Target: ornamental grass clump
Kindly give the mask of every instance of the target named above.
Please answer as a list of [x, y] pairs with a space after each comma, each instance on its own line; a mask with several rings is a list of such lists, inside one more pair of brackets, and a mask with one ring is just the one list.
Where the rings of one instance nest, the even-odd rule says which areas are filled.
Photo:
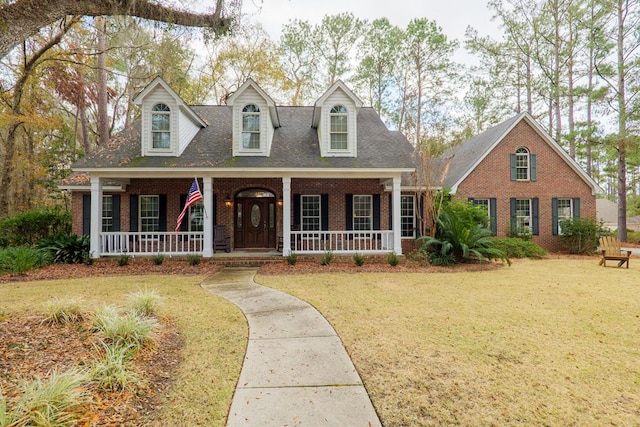
[[332, 262], [333, 258], [333, 253], [330, 251], [326, 251], [321, 260], [321, 265], [328, 265]]
[[134, 356], [132, 347], [110, 344], [101, 341], [104, 352], [102, 358], [93, 361], [90, 371], [90, 377], [100, 388], [106, 391], [118, 391], [131, 390], [142, 383], [141, 378], [134, 372], [130, 369], [130, 363]]
[[77, 322], [84, 318], [81, 305], [80, 300], [76, 298], [55, 298], [49, 301], [45, 305], [45, 322], [51, 324], [63, 324]]
[[353, 256], [354, 263], [359, 267], [364, 265], [366, 261], [366, 257], [363, 255], [359, 253], [355, 253]]
[[158, 325], [157, 321], [152, 318], [144, 318], [135, 313], [129, 313], [122, 315], [103, 315], [97, 323], [94, 319], [94, 326], [103, 336], [106, 342], [125, 347], [130, 347], [134, 349], [140, 348], [146, 345], [153, 345], [155, 341], [154, 333]]
[[141, 316], [150, 316], [156, 314], [162, 302], [162, 298], [157, 290], [153, 289], [141, 289], [128, 295], [133, 312]]
[[387, 260], [388, 264], [394, 267], [398, 265], [400, 261], [400, 258], [394, 251], [387, 256]]

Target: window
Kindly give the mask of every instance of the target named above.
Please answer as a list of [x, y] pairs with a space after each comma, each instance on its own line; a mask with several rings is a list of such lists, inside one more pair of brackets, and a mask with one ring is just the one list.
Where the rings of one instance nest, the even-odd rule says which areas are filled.
[[152, 149], [170, 149], [170, 108], [164, 104], [156, 104], [152, 109]]
[[532, 220], [531, 199], [516, 199], [516, 229], [517, 233], [530, 233], [532, 230]]
[[255, 104], [249, 104], [242, 109], [242, 149], [260, 149], [260, 110]]
[[335, 105], [330, 111], [330, 149], [335, 150], [346, 150], [348, 147], [348, 138], [347, 140], [348, 132], [348, 111], [343, 105]]
[[489, 199], [473, 199], [472, 203], [474, 207], [475, 206], [479, 207], [482, 209], [486, 212], [487, 216], [490, 216], [490, 203]]
[[103, 195], [102, 212], [102, 232], [110, 232], [114, 231], [114, 214], [113, 197], [110, 195]]
[[139, 200], [139, 230], [142, 232], [152, 232], [159, 231], [159, 196], [140, 195]]
[[199, 232], [203, 231], [204, 217], [204, 206], [202, 202], [197, 202], [189, 207], [189, 227], [188, 231], [193, 232]]
[[558, 234], [562, 234], [562, 228], [564, 221], [571, 220], [573, 216], [572, 201], [571, 199], [557, 199], [557, 207], [558, 229]]
[[368, 195], [353, 195], [353, 230], [372, 230], [372, 196]]
[[525, 148], [519, 148], [516, 152], [516, 180], [529, 180], [529, 151]]
[[319, 195], [301, 195], [301, 231], [317, 231], [321, 229], [321, 201]]
[[416, 227], [415, 202], [415, 197], [412, 195], [401, 195], [401, 206], [400, 210], [401, 220], [401, 238], [415, 238], [416, 231]]

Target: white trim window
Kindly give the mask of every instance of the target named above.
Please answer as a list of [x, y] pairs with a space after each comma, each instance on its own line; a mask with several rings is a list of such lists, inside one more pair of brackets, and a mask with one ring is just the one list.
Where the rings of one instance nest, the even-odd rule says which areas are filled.
[[518, 233], [528, 233], [532, 232], [533, 228], [532, 212], [531, 199], [516, 199], [516, 229]]
[[563, 223], [573, 218], [573, 203], [572, 199], [569, 198], [565, 199], [557, 199], [557, 207], [558, 229], [558, 234], [563, 235], [562, 227]]
[[142, 232], [155, 232], [159, 230], [159, 212], [160, 210], [159, 195], [139, 195], [139, 230]]
[[530, 179], [530, 153], [526, 148], [522, 147], [516, 150], [516, 180], [521, 181], [525, 181]]
[[342, 105], [335, 105], [330, 111], [330, 150], [348, 150], [348, 110]]
[[152, 110], [151, 119], [152, 147], [154, 149], [171, 149], [171, 131], [170, 127], [171, 111], [169, 107], [166, 104], [160, 103], [153, 106]]
[[490, 218], [490, 199], [486, 198], [474, 198], [472, 203], [474, 207], [475, 206], [478, 207], [484, 210], [489, 218]]
[[372, 230], [373, 221], [372, 218], [372, 195], [353, 195], [353, 230]]
[[204, 205], [201, 201], [197, 202], [189, 207], [189, 213], [188, 232], [202, 232], [204, 229]]
[[400, 202], [401, 200], [400, 216], [401, 214], [401, 238], [416, 238], [416, 226], [415, 203], [415, 196], [411, 195], [401, 195]]
[[242, 111], [242, 148], [251, 150], [260, 149], [260, 108], [254, 104], [247, 104]]
[[321, 229], [321, 200], [320, 195], [301, 195], [301, 231], [317, 231]]
[[103, 195], [102, 202], [102, 232], [112, 232], [114, 228], [113, 217], [114, 212], [113, 207], [113, 199], [112, 195]]

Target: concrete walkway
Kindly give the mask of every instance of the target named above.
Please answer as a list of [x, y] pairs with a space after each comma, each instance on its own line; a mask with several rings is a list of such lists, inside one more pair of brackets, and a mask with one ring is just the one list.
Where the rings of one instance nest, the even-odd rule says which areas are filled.
[[203, 288], [232, 302], [244, 312], [249, 325], [249, 340], [244, 362], [226, 426], [382, 426], [360, 378], [334, 329], [322, 315], [310, 305], [290, 295], [258, 285], [253, 280], [256, 268], [226, 268], [220, 272], [206, 279]]

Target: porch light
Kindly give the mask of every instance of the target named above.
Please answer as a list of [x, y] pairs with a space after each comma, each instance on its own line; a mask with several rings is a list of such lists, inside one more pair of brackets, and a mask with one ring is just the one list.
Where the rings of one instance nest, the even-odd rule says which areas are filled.
[[231, 208], [233, 204], [233, 202], [229, 195], [227, 195], [224, 201], [226, 207]]
[[277, 205], [281, 207], [283, 204], [283, 200], [282, 198], [278, 198], [277, 203]]

